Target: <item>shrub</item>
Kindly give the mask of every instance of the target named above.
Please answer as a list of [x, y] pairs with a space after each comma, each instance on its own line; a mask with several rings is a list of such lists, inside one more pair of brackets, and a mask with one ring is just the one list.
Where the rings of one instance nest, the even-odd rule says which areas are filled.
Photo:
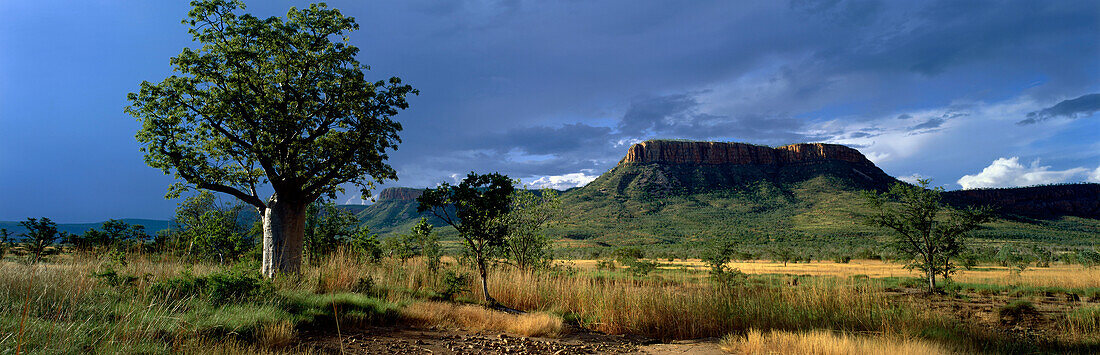
[[138, 279], [138, 277], [131, 275], [122, 275], [112, 268], [109, 268], [101, 272], [93, 272], [90, 276], [109, 286], [116, 287], [124, 286], [125, 287], [132, 286]]
[[597, 260], [596, 265], [597, 270], [602, 270], [611, 271], [616, 270], [617, 267], [614, 260], [608, 259], [602, 260]]
[[447, 270], [444, 275], [442, 284], [442, 288], [439, 292], [444, 299], [453, 299], [454, 295], [469, 291], [469, 284], [471, 280], [470, 276], [466, 274], [456, 272], [452, 270]]
[[203, 297], [212, 304], [217, 305], [232, 303], [239, 303], [263, 299], [273, 293], [273, 287], [270, 282], [260, 277], [260, 273], [242, 268], [235, 268], [217, 272], [201, 277], [197, 277], [186, 271], [179, 276], [152, 285], [150, 291], [154, 293], [162, 293], [177, 297]]
[[998, 309], [998, 315], [1002, 318], [1009, 318], [1009, 317], [1018, 319], [1022, 316], [1035, 313], [1036, 309], [1030, 301], [1020, 299], [1011, 302], [1003, 306]]
[[626, 263], [629, 268], [628, 270], [633, 276], [638, 277], [643, 277], [654, 271], [657, 267], [657, 263], [641, 260], [633, 260]]

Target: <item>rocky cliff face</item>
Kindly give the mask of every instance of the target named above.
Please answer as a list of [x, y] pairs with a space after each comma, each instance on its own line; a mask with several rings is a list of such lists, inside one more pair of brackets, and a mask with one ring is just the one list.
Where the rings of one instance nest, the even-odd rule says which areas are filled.
[[865, 165], [874, 165], [857, 150], [841, 145], [817, 143], [794, 144], [776, 148], [740, 143], [677, 141], [652, 140], [632, 145], [620, 164], [639, 163], [689, 164], [700, 164], [719, 165], [723, 164], [744, 165], [783, 165], [819, 161], [836, 160]]
[[387, 201], [414, 201], [422, 194], [423, 190], [421, 189], [401, 187], [395, 187], [393, 188], [386, 188], [381, 191], [378, 196], [378, 202]]

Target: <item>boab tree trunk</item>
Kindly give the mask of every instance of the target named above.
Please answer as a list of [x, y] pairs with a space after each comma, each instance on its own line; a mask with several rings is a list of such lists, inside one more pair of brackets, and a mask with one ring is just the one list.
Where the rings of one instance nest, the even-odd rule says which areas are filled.
[[281, 198], [277, 194], [269, 200], [262, 217], [263, 229], [262, 259], [261, 272], [266, 278], [273, 278], [278, 274], [297, 274], [300, 269], [302, 256], [305, 216], [308, 203]]

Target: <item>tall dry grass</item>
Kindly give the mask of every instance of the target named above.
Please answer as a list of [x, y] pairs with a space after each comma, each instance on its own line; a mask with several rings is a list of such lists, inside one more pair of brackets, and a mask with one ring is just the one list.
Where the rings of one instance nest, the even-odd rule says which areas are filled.
[[[667, 340], [718, 337], [748, 328], [793, 330], [826, 329], [904, 334], [918, 333], [933, 328], [953, 332], [959, 327], [954, 322], [925, 308], [913, 307], [894, 301], [873, 285], [840, 279], [812, 278], [793, 286], [750, 283], [737, 287], [717, 287], [689, 275], [681, 277], [652, 277], [644, 279], [595, 275], [588, 273], [528, 273], [506, 268], [490, 271], [489, 289], [494, 298], [508, 306], [524, 310], [562, 314], [590, 329], [611, 334], [635, 334]], [[427, 271], [417, 259], [404, 263], [390, 260], [374, 265], [362, 266], [376, 283], [382, 287], [391, 301], [404, 301], [418, 296], [430, 295], [441, 287], [438, 277]], [[483, 298], [479, 287], [473, 287], [478, 280], [474, 276], [464, 297], [475, 301]], [[451, 268], [474, 275], [473, 270], [452, 265]]]
[[463, 305], [440, 302], [417, 302], [409, 305], [402, 309], [402, 314], [406, 319], [425, 326], [461, 327], [480, 330], [489, 330], [502, 331], [523, 336], [556, 337], [561, 334], [563, 327], [563, 322], [560, 317], [546, 313], [510, 314], [473, 305]]
[[730, 335], [723, 338], [719, 346], [725, 351], [736, 354], [794, 354], [817, 355], [851, 355], [874, 354], [909, 355], [927, 355], [950, 354], [954, 352], [939, 344], [916, 339], [903, 339], [888, 337], [872, 337], [838, 333], [820, 330], [797, 332], [774, 330], [764, 332], [752, 328], [744, 335]]

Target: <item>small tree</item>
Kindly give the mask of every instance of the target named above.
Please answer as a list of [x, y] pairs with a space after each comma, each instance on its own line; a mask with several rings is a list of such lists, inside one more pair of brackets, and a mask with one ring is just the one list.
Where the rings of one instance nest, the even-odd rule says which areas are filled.
[[441, 264], [442, 251], [438, 235], [433, 232], [433, 226], [426, 220], [428, 219], [423, 217], [412, 227], [411, 234], [415, 239], [419, 247], [421, 255], [425, 258], [425, 262], [429, 270], [433, 272], [437, 272]]
[[989, 208], [970, 208], [963, 210], [950, 209], [941, 202], [942, 187], [927, 189], [931, 180], [921, 179], [917, 186], [900, 183], [895, 183], [887, 193], [879, 194], [870, 192], [866, 194], [866, 199], [874, 212], [866, 217], [865, 223], [872, 226], [890, 229], [896, 236], [896, 247], [912, 261], [906, 267], [918, 269], [925, 273], [928, 282], [929, 292], [935, 291], [937, 275], [949, 275], [954, 269], [951, 261], [962, 249], [962, 238], [968, 233], [980, 227], [980, 225], [992, 219]]
[[180, 203], [177, 208], [176, 221], [179, 227], [179, 240], [187, 244], [185, 255], [197, 255], [207, 258], [212, 258], [221, 262], [237, 260], [256, 244], [247, 227], [241, 225], [241, 215], [245, 206], [238, 204], [223, 204], [219, 203], [213, 193], [203, 191], [196, 195], [189, 197]]
[[142, 244], [151, 237], [145, 232], [145, 227], [141, 225], [132, 225], [120, 220], [110, 219], [101, 225], [100, 229], [90, 229], [79, 235], [71, 234], [63, 235], [62, 242], [73, 246], [74, 249], [79, 252], [92, 252], [98, 249], [102, 249], [113, 248], [121, 251], [130, 247], [136, 244]]
[[39, 219], [29, 218], [25, 221], [20, 222], [20, 225], [28, 231], [21, 234], [23, 241], [21, 247], [23, 255], [27, 257], [27, 263], [36, 263], [48, 256], [60, 252], [57, 248], [51, 247], [59, 239], [59, 234], [56, 223], [45, 217]]
[[358, 230], [359, 221], [355, 214], [339, 209], [333, 202], [319, 201], [311, 204], [308, 209], [304, 229], [304, 239], [305, 247], [310, 259], [310, 263], [315, 265], [325, 257], [336, 251], [337, 247], [351, 238]]
[[782, 262], [784, 267], [791, 261], [797, 259], [797, 255], [791, 248], [783, 246], [779, 246], [769, 249], [770, 256], [774, 262]]
[[9, 250], [11, 250], [12, 242], [10, 238], [11, 234], [6, 228], [0, 228], [0, 261], [4, 258]]
[[711, 247], [703, 256], [703, 260], [708, 266], [711, 280], [720, 285], [729, 285], [743, 275], [740, 271], [734, 268], [729, 268], [729, 264], [737, 253], [736, 242], [729, 239], [723, 239], [721, 240], [716, 240]]
[[361, 226], [344, 242], [353, 253], [369, 262], [375, 262], [381, 258], [383, 252], [379, 242], [377, 234], [372, 234], [367, 226]]
[[456, 229], [463, 240], [480, 273], [485, 301], [495, 306], [500, 304], [490, 295], [487, 285], [487, 279], [489, 256], [504, 243], [508, 230], [497, 220], [509, 212], [510, 198], [514, 190], [512, 182], [507, 176], [497, 173], [481, 175], [471, 172], [460, 184], [454, 185], [444, 182], [434, 189], [427, 189], [418, 199], [418, 212], [428, 211]]
[[511, 197], [511, 204], [509, 212], [502, 217], [500, 222], [504, 224], [508, 234], [503, 244], [505, 257], [515, 266], [521, 270], [528, 271], [548, 267], [552, 259], [552, 240], [543, 233], [546, 227], [561, 214], [561, 203], [558, 193], [551, 189], [542, 189], [537, 194], [525, 189], [517, 189]]

